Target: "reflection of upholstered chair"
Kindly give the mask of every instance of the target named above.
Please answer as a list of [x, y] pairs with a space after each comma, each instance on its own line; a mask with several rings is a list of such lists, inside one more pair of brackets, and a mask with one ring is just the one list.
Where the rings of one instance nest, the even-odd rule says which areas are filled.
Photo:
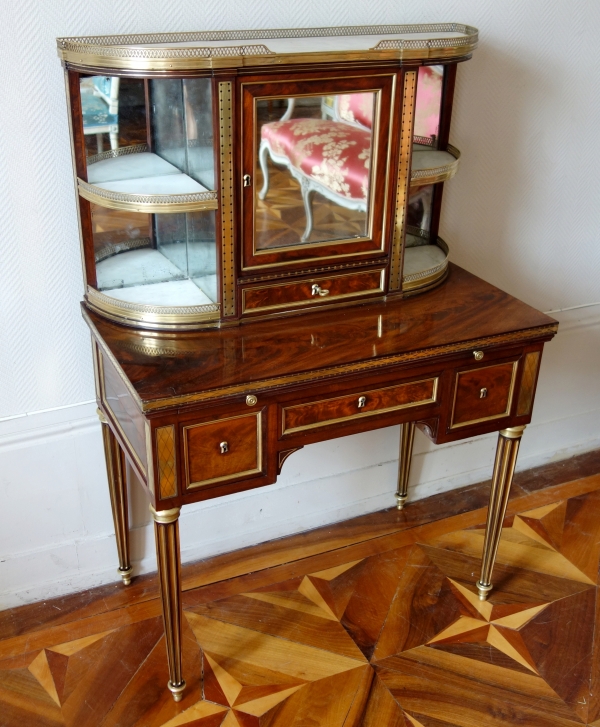
[[[347, 95], [336, 97], [335, 106], [337, 119], [291, 118], [294, 106], [293, 100], [288, 101], [288, 109], [280, 121], [263, 124], [261, 128], [261, 142], [259, 150], [259, 160], [263, 176], [263, 187], [259, 194], [259, 199], [265, 199], [269, 187], [268, 156], [274, 163], [286, 166], [291, 174], [300, 184], [306, 215], [306, 227], [300, 241], [307, 242], [313, 227], [312, 198], [316, 191], [332, 202], [348, 209], [366, 212], [368, 200], [371, 148], [371, 130], [367, 123], [372, 123], [373, 105], [373, 93]], [[340, 105], [339, 99], [346, 99]]]
[[118, 122], [119, 88], [120, 79], [115, 77], [96, 76], [81, 82], [81, 97], [84, 135], [96, 134], [99, 153], [103, 151], [103, 133], [109, 133], [111, 149], [117, 149], [119, 144], [118, 139], [119, 126]]
[[322, 115], [324, 119], [329, 117], [333, 120], [347, 123], [371, 131], [373, 120], [374, 103], [372, 93], [368, 93], [342, 94], [328, 97], [324, 97], [322, 101]]
[[439, 134], [439, 122], [443, 80], [443, 73], [440, 66], [421, 66], [419, 70], [415, 111], [414, 130], [415, 141], [435, 146], [435, 140]]

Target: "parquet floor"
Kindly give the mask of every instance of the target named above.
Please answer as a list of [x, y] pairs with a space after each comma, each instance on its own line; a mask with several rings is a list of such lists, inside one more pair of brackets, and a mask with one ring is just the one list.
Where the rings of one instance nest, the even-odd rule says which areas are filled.
[[563, 465], [520, 474], [513, 489], [495, 573], [495, 589], [488, 603], [478, 601], [474, 587], [482, 544], [487, 487], [483, 485], [413, 503], [403, 514], [390, 510], [188, 566], [184, 570], [184, 672], [189, 686], [180, 704], [175, 704], [166, 688], [167, 676], [159, 601], [154, 576], [139, 577], [129, 589], [116, 585], [0, 613], [0, 726], [20, 726], [263, 727], [466, 727], [523, 725], [541, 727], [600, 726], [600, 644], [594, 630], [600, 619], [598, 568], [600, 557], [600, 473], [600, 451]]

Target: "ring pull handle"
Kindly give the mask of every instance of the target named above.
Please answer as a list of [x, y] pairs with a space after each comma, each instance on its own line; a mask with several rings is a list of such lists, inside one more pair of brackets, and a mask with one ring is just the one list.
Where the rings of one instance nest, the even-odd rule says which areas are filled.
[[488, 391], [485, 387], [480, 390], [480, 399], [486, 398], [487, 396]]
[[364, 408], [366, 404], [366, 396], [360, 396], [358, 399], [358, 404], [357, 402], [358, 408]]
[[225, 454], [229, 451], [228, 448], [228, 442], [224, 441], [225, 442], [221, 442], [219, 446], [220, 448], [220, 452], [221, 454]]
[[323, 297], [328, 295], [330, 291], [327, 289], [322, 289], [319, 285], [315, 283], [312, 287], [311, 291], [313, 296], [319, 295], [317, 296]]

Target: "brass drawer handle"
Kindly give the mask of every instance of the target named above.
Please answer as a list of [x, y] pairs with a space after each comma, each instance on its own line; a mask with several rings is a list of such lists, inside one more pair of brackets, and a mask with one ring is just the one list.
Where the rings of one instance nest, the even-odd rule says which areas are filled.
[[228, 451], [228, 442], [224, 441], [225, 442], [221, 442], [219, 446], [220, 448], [220, 453], [222, 454], [226, 454]]
[[480, 390], [480, 399], [486, 398], [487, 396], [488, 391], [485, 387]]
[[366, 404], [366, 396], [360, 396], [358, 399], [358, 408], [364, 408]]
[[482, 351], [473, 351], [473, 355], [475, 359], [475, 360], [480, 361], [484, 358], [484, 352]]
[[246, 404], [249, 406], [253, 406], [257, 404], [257, 397], [254, 395], [247, 395], [246, 400]]
[[313, 296], [317, 295], [321, 297], [327, 296], [328, 295], [330, 291], [327, 289], [322, 289], [319, 285], [315, 283], [312, 287], [311, 291]]

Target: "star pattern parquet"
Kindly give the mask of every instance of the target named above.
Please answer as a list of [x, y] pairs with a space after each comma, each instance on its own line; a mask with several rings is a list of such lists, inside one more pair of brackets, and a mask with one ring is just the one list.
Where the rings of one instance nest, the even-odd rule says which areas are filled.
[[252, 583], [244, 576], [228, 580], [225, 597], [222, 583], [198, 588], [184, 609], [184, 671], [188, 685], [182, 702], [175, 705], [166, 689], [166, 657], [157, 594], [122, 607], [33, 630], [0, 641], [0, 726], [130, 727], [457, 727], [526, 725], [545, 727], [600, 726], [600, 647], [595, 629], [600, 620], [598, 568], [600, 559], [600, 475], [512, 499], [495, 569], [495, 588], [488, 602], [480, 602], [473, 586], [481, 552], [485, 508], [412, 527], [402, 526], [402, 516], [391, 510], [386, 534], [283, 565], [268, 568]]

